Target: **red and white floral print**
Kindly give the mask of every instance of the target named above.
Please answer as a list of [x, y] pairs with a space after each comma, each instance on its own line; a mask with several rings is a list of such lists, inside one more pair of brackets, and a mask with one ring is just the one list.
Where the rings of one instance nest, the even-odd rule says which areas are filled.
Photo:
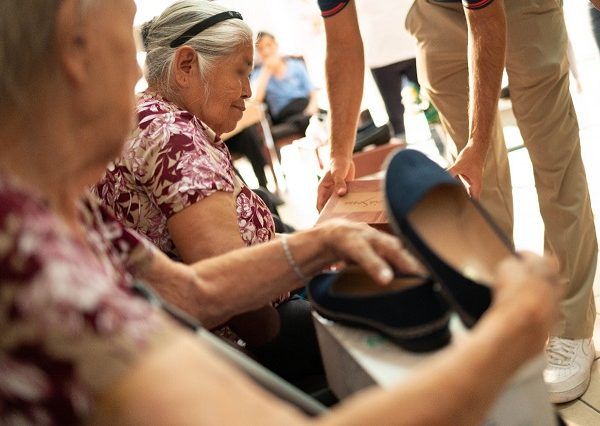
[[218, 191], [233, 192], [236, 198], [236, 210], [241, 237], [246, 246], [267, 241], [274, 236], [274, 222], [270, 212], [262, 200], [242, 183], [237, 184], [230, 154], [225, 144], [197, 118], [190, 113], [180, 109], [174, 104], [151, 92], [146, 92], [140, 96], [137, 107], [138, 127], [133, 137], [127, 144], [121, 157], [109, 166], [105, 175], [95, 189], [103, 201], [123, 224], [141, 233], [172, 258], [180, 259], [167, 228], [167, 221], [171, 216]]
[[79, 204], [80, 222], [84, 232], [78, 238], [50, 209], [40, 196], [9, 177], [0, 173], [0, 424], [72, 424], [82, 422], [92, 410], [96, 396], [121, 376], [129, 365], [159, 337], [165, 332], [166, 322], [147, 302], [135, 296], [130, 289], [135, 272], [150, 261], [153, 249], [132, 231], [125, 229], [89, 196]]

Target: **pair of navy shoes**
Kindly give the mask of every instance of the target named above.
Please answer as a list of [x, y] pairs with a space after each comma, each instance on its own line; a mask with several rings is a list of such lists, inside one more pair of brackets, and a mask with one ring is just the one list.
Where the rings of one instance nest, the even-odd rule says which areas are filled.
[[480, 205], [469, 197], [460, 182], [420, 152], [412, 150], [404, 150], [395, 154], [389, 162], [385, 178], [385, 196], [389, 221], [406, 246], [430, 272], [432, 277], [398, 274], [389, 286], [380, 286], [358, 267], [350, 266], [341, 271], [321, 273], [307, 285], [307, 293], [313, 307], [321, 316], [338, 322], [375, 330], [385, 335], [404, 349], [416, 352], [432, 351], [447, 345], [450, 340], [449, 321], [451, 310], [455, 310], [466, 327], [472, 327], [490, 306], [492, 298], [490, 286], [493, 271], [500, 260], [514, 254], [512, 245], [492, 221]]

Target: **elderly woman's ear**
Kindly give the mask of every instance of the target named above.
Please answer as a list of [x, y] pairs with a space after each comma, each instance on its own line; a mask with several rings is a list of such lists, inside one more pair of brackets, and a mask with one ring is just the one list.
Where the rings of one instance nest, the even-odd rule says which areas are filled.
[[56, 40], [57, 57], [59, 58], [59, 65], [65, 74], [66, 78], [73, 84], [80, 84], [86, 80], [86, 72], [87, 64], [90, 59], [89, 54], [88, 34], [89, 30], [86, 22], [82, 22], [81, 5], [81, 0], [66, 0], [60, 2], [56, 16], [56, 30], [55, 34]]
[[173, 63], [174, 71], [174, 76], [176, 84], [180, 87], [189, 87], [191, 78], [197, 77], [198, 71], [199, 73], [197, 52], [192, 48], [188, 46], [184, 46], [177, 49]]

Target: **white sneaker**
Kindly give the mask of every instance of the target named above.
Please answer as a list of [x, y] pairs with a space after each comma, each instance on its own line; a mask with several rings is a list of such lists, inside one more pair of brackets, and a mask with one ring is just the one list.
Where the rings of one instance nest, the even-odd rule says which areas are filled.
[[595, 355], [594, 345], [592, 339], [582, 339], [574, 340], [555, 337], [550, 337], [546, 350], [547, 365], [543, 374], [547, 389], [552, 403], [563, 403], [571, 401], [582, 395], [586, 390], [590, 382], [591, 368]]

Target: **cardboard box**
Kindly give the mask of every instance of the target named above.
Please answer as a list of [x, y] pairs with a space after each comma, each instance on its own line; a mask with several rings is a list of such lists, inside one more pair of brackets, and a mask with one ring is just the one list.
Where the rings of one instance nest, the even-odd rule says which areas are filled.
[[407, 146], [402, 139], [392, 138], [389, 143], [375, 147], [371, 149], [359, 152], [353, 155], [353, 160], [355, 167], [355, 177], [356, 179], [371, 175], [374, 175], [381, 171], [388, 156], [389, 156], [394, 152], [405, 148]]
[[336, 218], [344, 218], [355, 222], [366, 223], [376, 229], [389, 233], [393, 233], [388, 223], [382, 189], [383, 181], [380, 179], [371, 179], [369, 180], [359, 180], [347, 182], [348, 192], [344, 197], [340, 197], [334, 194], [328, 201], [322, 211], [316, 223], [319, 224], [329, 219]]

